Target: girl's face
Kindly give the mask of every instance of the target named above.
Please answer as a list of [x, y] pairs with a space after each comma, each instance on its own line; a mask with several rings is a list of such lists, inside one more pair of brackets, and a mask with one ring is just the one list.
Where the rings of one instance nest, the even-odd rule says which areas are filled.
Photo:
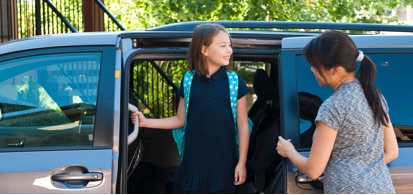
[[202, 49], [202, 53], [203, 53], [205, 57], [206, 63], [209, 66], [225, 66], [229, 64], [231, 56], [233, 52], [229, 36], [226, 32], [222, 31], [220, 31], [215, 37], [214, 35], [211, 45], [207, 46], [204, 45]]

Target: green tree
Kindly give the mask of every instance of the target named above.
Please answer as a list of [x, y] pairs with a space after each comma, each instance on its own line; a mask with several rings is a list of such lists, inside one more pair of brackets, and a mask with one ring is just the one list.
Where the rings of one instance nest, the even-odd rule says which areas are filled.
[[273, 21], [312, 21], [335, 22], [356, 22], [379, 23], [388, 23], [397, 22], [397, 17], [390, 15], [390, 10], [399, 6], [411, 5], [413, 0], [312, 0], [217, 0], [203, 1], [181, 0], [112, 0], [106, 1], [109, 9], [122, 24], [129, 30], [146, 29], [166, 24], [178, 22], [205, 20], [209, 21], [216, 20], [250, 20]]

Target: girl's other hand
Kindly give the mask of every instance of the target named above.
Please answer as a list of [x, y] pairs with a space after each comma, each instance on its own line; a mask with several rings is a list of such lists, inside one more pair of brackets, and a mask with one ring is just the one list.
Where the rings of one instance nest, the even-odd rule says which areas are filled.
[[246, 180], [247, 173], [245, 164], [239, 163], [238, 163], [235, 169], [235, 173], [234, 177], [235, 181], [234, 183], [235, 185], [239, 185], [243, 184]]

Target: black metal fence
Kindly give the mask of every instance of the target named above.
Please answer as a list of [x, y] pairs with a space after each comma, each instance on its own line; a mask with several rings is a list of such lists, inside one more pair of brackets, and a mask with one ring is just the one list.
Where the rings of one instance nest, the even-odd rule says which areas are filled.
[[152, 118], [161, 118], [175, 116], [179, 101], [179, 97], [176, 92], [180, 83], [180, 79], [185, 69], [180, 67], [186, 67], [186, 60], [167, 60], [163, 61], [141, 60], [136, 61], [132, 62], [133, 71], [132, 72], [133, 76], [131, 86], [133, 90], [133, 96], [137, 98], [138, 100], [139, 109], [148, 115]]
[[[15, 39], [38, 35], [67, 33], [89, 31], [114, 31], [125, 30], [123, 26], [112, 15], [101, 0], [14, 0], [0, 0], [0, 43]], [[84, 5], [85, 1], [88, 6]]]

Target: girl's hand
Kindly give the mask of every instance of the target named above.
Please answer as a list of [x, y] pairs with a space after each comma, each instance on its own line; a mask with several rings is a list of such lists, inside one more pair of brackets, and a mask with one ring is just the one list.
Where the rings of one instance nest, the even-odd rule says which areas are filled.
[[240, 185], [244, 183], [246, 179], [247, 173], [245, 163], [238, 163], [235, 169], [235, 173], [234, 177], [235, 181], [234, 184], [236, 185]]
[[288, 153], [295, 150], [295, 148], [291, 142], [291, 140], [290, 139], [286, 140], [280, 136], [277, 138], [279, 139], [277, 144], [276, 151], [282, 156], [288, 158]]
[[133, 113], [132, 113], [131, 117], [130, 117], [133, 124], [137, 123], [136, 122], [136, 118], [138, 118], [139, 122], [139, 126], [142, 127], [143, 127], [147, 124], [147, 120], [148, 120], [143, 114], [142, 112], [138, 111]]
[[133, 115], [130, 116], [132, 124], [135, 124], [136, 122], [136, 118], [138, 117], [137, 112], [140, 112], [138, 111], [131, 114]]

